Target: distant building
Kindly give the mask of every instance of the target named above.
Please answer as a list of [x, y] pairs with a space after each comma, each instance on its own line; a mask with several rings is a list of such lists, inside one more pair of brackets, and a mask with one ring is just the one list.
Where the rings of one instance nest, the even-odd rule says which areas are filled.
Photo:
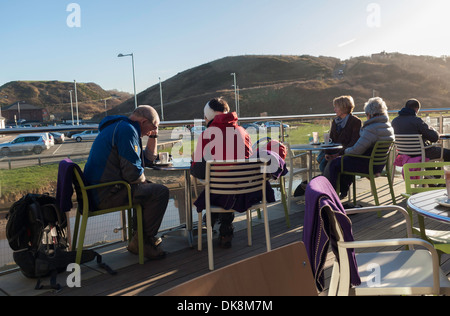
[[46, 115], [48, 118], [48, 112], [44, 109], [30, 104], [24, 103], [20, 103], [16, 102], [16, 103], [2, 109], [2, 114], [8, 123], [14, 123], [17, 121], [26, 121], [39, 122], [43, 122]]

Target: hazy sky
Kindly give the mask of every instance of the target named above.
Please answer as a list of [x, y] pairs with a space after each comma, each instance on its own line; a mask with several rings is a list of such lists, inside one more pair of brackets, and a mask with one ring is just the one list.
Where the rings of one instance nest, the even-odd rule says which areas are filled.
[[250, 54], [324, 55], [346, 59], [352, 56], [368, 55], [382, 51], [435, 56], [450, 55], [450, 0], [383, 0], [379, 1], [347, 0], [130, 0], [0, 0], [0, 86], [12, 80], [52, 80], [86, 82], [96, 82], [104, 88], [133, 92], [131, 57], [117, 58], [118, 53], [134, 53], [135, 58], [137, 91], [141, 91], [159, 82], [158, 77], [163, 81], [183, 71], [223, 57]]

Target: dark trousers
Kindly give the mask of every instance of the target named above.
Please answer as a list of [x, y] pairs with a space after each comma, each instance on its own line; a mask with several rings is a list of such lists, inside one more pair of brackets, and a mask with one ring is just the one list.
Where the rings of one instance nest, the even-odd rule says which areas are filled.
[[[431, 147], [433, 148], [426, 149], [425, 154], [426, 158], [433, 159], [439, 159], [441, 156], [441, 152], [442, 148], [440, 147]], [[450, 150], [448, 149], [444, 149], [443, 156], [443, 158], [445, 162], [449, 162], [450, 160]]]
[[[364, 158], [351, 157], [347, 156], [344, 159], [344, 171], [352, 172], [369, 173], [369, 160]], [[337, 185], [338, 175], [341, 169], [341, 161], [342, 157], [338, 157], [329, 163], [329, 180], [335, 189]], [[348, 191], [350, 186], [353, 182], [353, 176], [345, 175], [340, 175], [340, 192], [336, 192], [339, 194], [340, 193], [346, 194]], [[374, 166], [374, 173], [380, 173], [384, 168], [384, 166]]]
[[[132, 185], [133, 203], [141, 204], [143, 215], [143, 225], [144, 237], [153, 237], [157, 235], [167, 208], [169, 197], [169, 189], [163, 185], [148, 182], [146, 183]], [[116, 192], [116, 194], [110, 196], [110, 198], [105, 198], [99, 203], [99, 207], [104, 208], [108, 208], [127, 203], [124, 199], [124, 193], [126, 199], [126, 192]], [[136, 228], [136, 217], [133, 221], [133, 227]]]

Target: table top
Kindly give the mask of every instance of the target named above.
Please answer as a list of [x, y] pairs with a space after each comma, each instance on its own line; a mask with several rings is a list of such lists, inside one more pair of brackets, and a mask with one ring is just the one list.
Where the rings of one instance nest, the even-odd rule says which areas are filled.
[[328, 150], [341, 149], [343, 148], [342, 144], [332, 143], [326, 145], [323, 143], [319, 143], [321, 144], [294, 144], [290, 146], [291, 150], [304, 150], [308, 151], [321, 150]]
[[147, 167], [157, 170], [190, 170], [191, 164], [191, 160], [189, 157], [188, 159], [184, 158], [174, 158], [170, 163], [166, 164], [161, 164], [157, 163]]
[[442, 199], [447, 198], [447, 189], [441, 190], [435, 190], [427, 191], [415, 194], [408, 199], [407, 203], [410, 208], [424, 216], [440, 221], [450, 223], [450, 207], [442, 206], [437, 202], [438, 199]]

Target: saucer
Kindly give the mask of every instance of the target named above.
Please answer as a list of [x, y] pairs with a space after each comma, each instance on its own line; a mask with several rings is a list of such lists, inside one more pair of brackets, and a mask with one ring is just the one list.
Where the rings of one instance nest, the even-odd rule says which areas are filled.
[[163, 167], [167, 166], [171, 166], [172, 164], [172, 162], [164, 163], [162, 163], [158, 162], [154, 165]]
[[446, 207], [450, 207], [450, 199], [449, 199], [446, 197], [442, 198], [436, 199], [436, 202], [440, 205]]

